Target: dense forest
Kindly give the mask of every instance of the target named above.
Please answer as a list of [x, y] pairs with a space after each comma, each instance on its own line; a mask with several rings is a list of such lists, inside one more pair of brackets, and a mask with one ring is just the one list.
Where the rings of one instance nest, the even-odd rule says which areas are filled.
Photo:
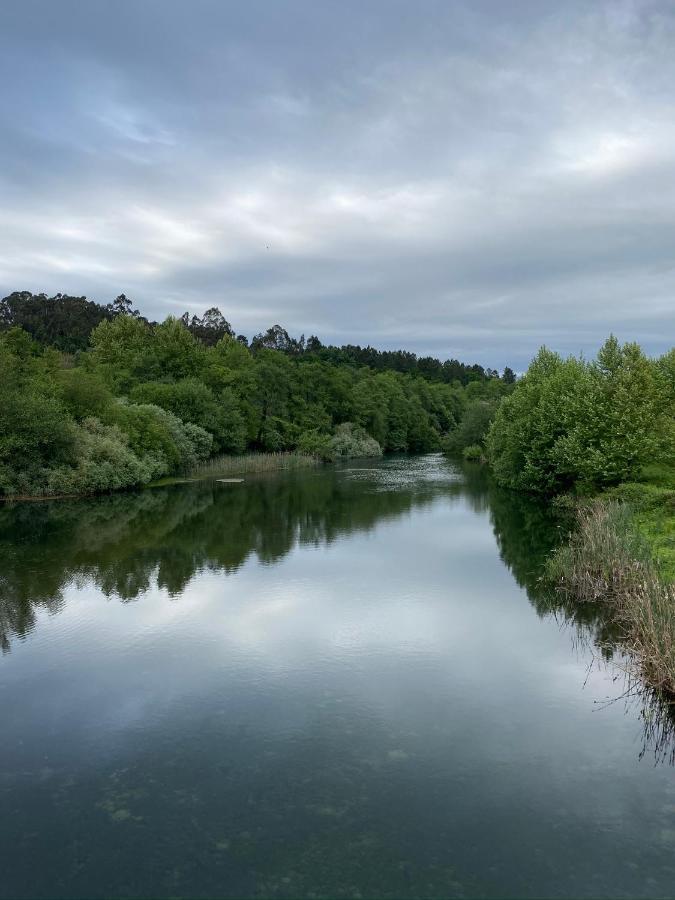
[[444, 362], [402, 351], [378, 351], [372, 348], [324, 346], [317, 337], [294, 339], [278, 324], [249, 340], [235, 332], [217, 308], [198, 316], [169, 317], [162, 323], [148, 322], [123, 294], [105, 307], [83, 297], [35, 295], [17, 291], [0, 301], [0, 492], [7, 495], [92, 493], [142, 484], [172, 473], [187, 471], [212, 454], [239, 454], [250, 448], [265, 451], [296, 450], [326, 459], [401, 451], [421, 452], [479, 441], [496, 410], [499, 399], [512, 389], [515, 378], [510, 368], [503, 373], [451, 360]]

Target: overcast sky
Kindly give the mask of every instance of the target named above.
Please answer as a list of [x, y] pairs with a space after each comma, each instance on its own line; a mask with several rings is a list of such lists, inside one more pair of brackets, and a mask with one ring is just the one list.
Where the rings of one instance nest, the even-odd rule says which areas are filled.
[[405, 1], [266, 2], [1, 0], [0, 22], [0, 289], [78, 293], [106, 303], [123, 291], [151, 318], [218, 305], [237, 331], [251, 334], [279, 321], [292, 333], [315, 333], [325, 341], [369, 343], [521, 370], [542, 342], [565, 353], [592, 353], [610, 330], [656, 354], [672, 345], [675, 332], [675, 2]]

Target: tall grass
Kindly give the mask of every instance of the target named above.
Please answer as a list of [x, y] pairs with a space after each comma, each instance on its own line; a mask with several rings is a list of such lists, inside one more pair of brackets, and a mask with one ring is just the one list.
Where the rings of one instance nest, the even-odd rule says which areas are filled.
[[225, 455], [211, 458], [199, 464], [190, 471], [189, 475], [205, 477], [236, 474], [257, 473], [282, 469], [293, 470], [319, 466], [321, 462], [314, 456], [290, 452], [269, 452], [267, 453], [249, 453], [241, 456]]
[[675, 584], [667, 582], [651, 554], [647, 543], [636, 529], [629, 506], [613, 500], [598, 499], [578, 510], [578, 530], [571, 536], [568, 544], [557, 550], [548, 563], [547, 574], [559, 590], [580, 601], [605, 601], [621, 626], [628, 651], [647, 684], [656, 690], [675, 698]]

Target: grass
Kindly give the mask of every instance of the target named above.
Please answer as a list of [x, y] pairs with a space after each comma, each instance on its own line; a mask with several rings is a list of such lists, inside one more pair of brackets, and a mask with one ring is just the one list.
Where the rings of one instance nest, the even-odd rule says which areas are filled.
[[675, 581], [675, 467], [655, 464], [644, 469], [639, 480], [621, 485], [610, 492], [610, 496], [628, 502], [633, 512], [634, 524], [647, 543], [665, 581]]
[[199, 464], [188, 473], [192, 477], [215, 477], [235, 474], [258, 473], [282, 469], [293, 470], [320, 466], [320, 460], [314, 456], [292, 452], [271, 452], [269, 453], [249, 453], [241, 456], [225, 455], [214, 457]]
[[605, 496], [580, 506], [578, 510], [578, 527], [566, 546], [559, 548], [548, 562], [547, 574], [559, 590], [580, 601], [589, 602], [601, 601], [606, 603], [621, 628], [627, 650], [638, 671], [648, 686], [675, 701], [675, 585], [668, 575], [668, 569], [654, 553], [652, 544], [637, 523], [637, 513], [623, 500]]

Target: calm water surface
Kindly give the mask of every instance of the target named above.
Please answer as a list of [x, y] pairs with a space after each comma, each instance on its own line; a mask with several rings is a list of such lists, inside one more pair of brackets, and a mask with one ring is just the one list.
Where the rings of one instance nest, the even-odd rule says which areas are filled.
[[479, 471], [462, 471], [438, 455], [306, 472], [250, 477], [241, 485], [200, 482], [87, 501], [22, 504], [0, 508], [0, 805], [0, 896], [5, 897], [670, 897], [675, 896], [675, 771], [643, 751], [644, 724], [637, 706], [603, 702], [623, 692], [614, 665], [591, 665], [594, 642], [605, 629], [597, 611], [565, 612], [537, 593], [537, 571], [558, 530], [545, 511], [491, 488]]

